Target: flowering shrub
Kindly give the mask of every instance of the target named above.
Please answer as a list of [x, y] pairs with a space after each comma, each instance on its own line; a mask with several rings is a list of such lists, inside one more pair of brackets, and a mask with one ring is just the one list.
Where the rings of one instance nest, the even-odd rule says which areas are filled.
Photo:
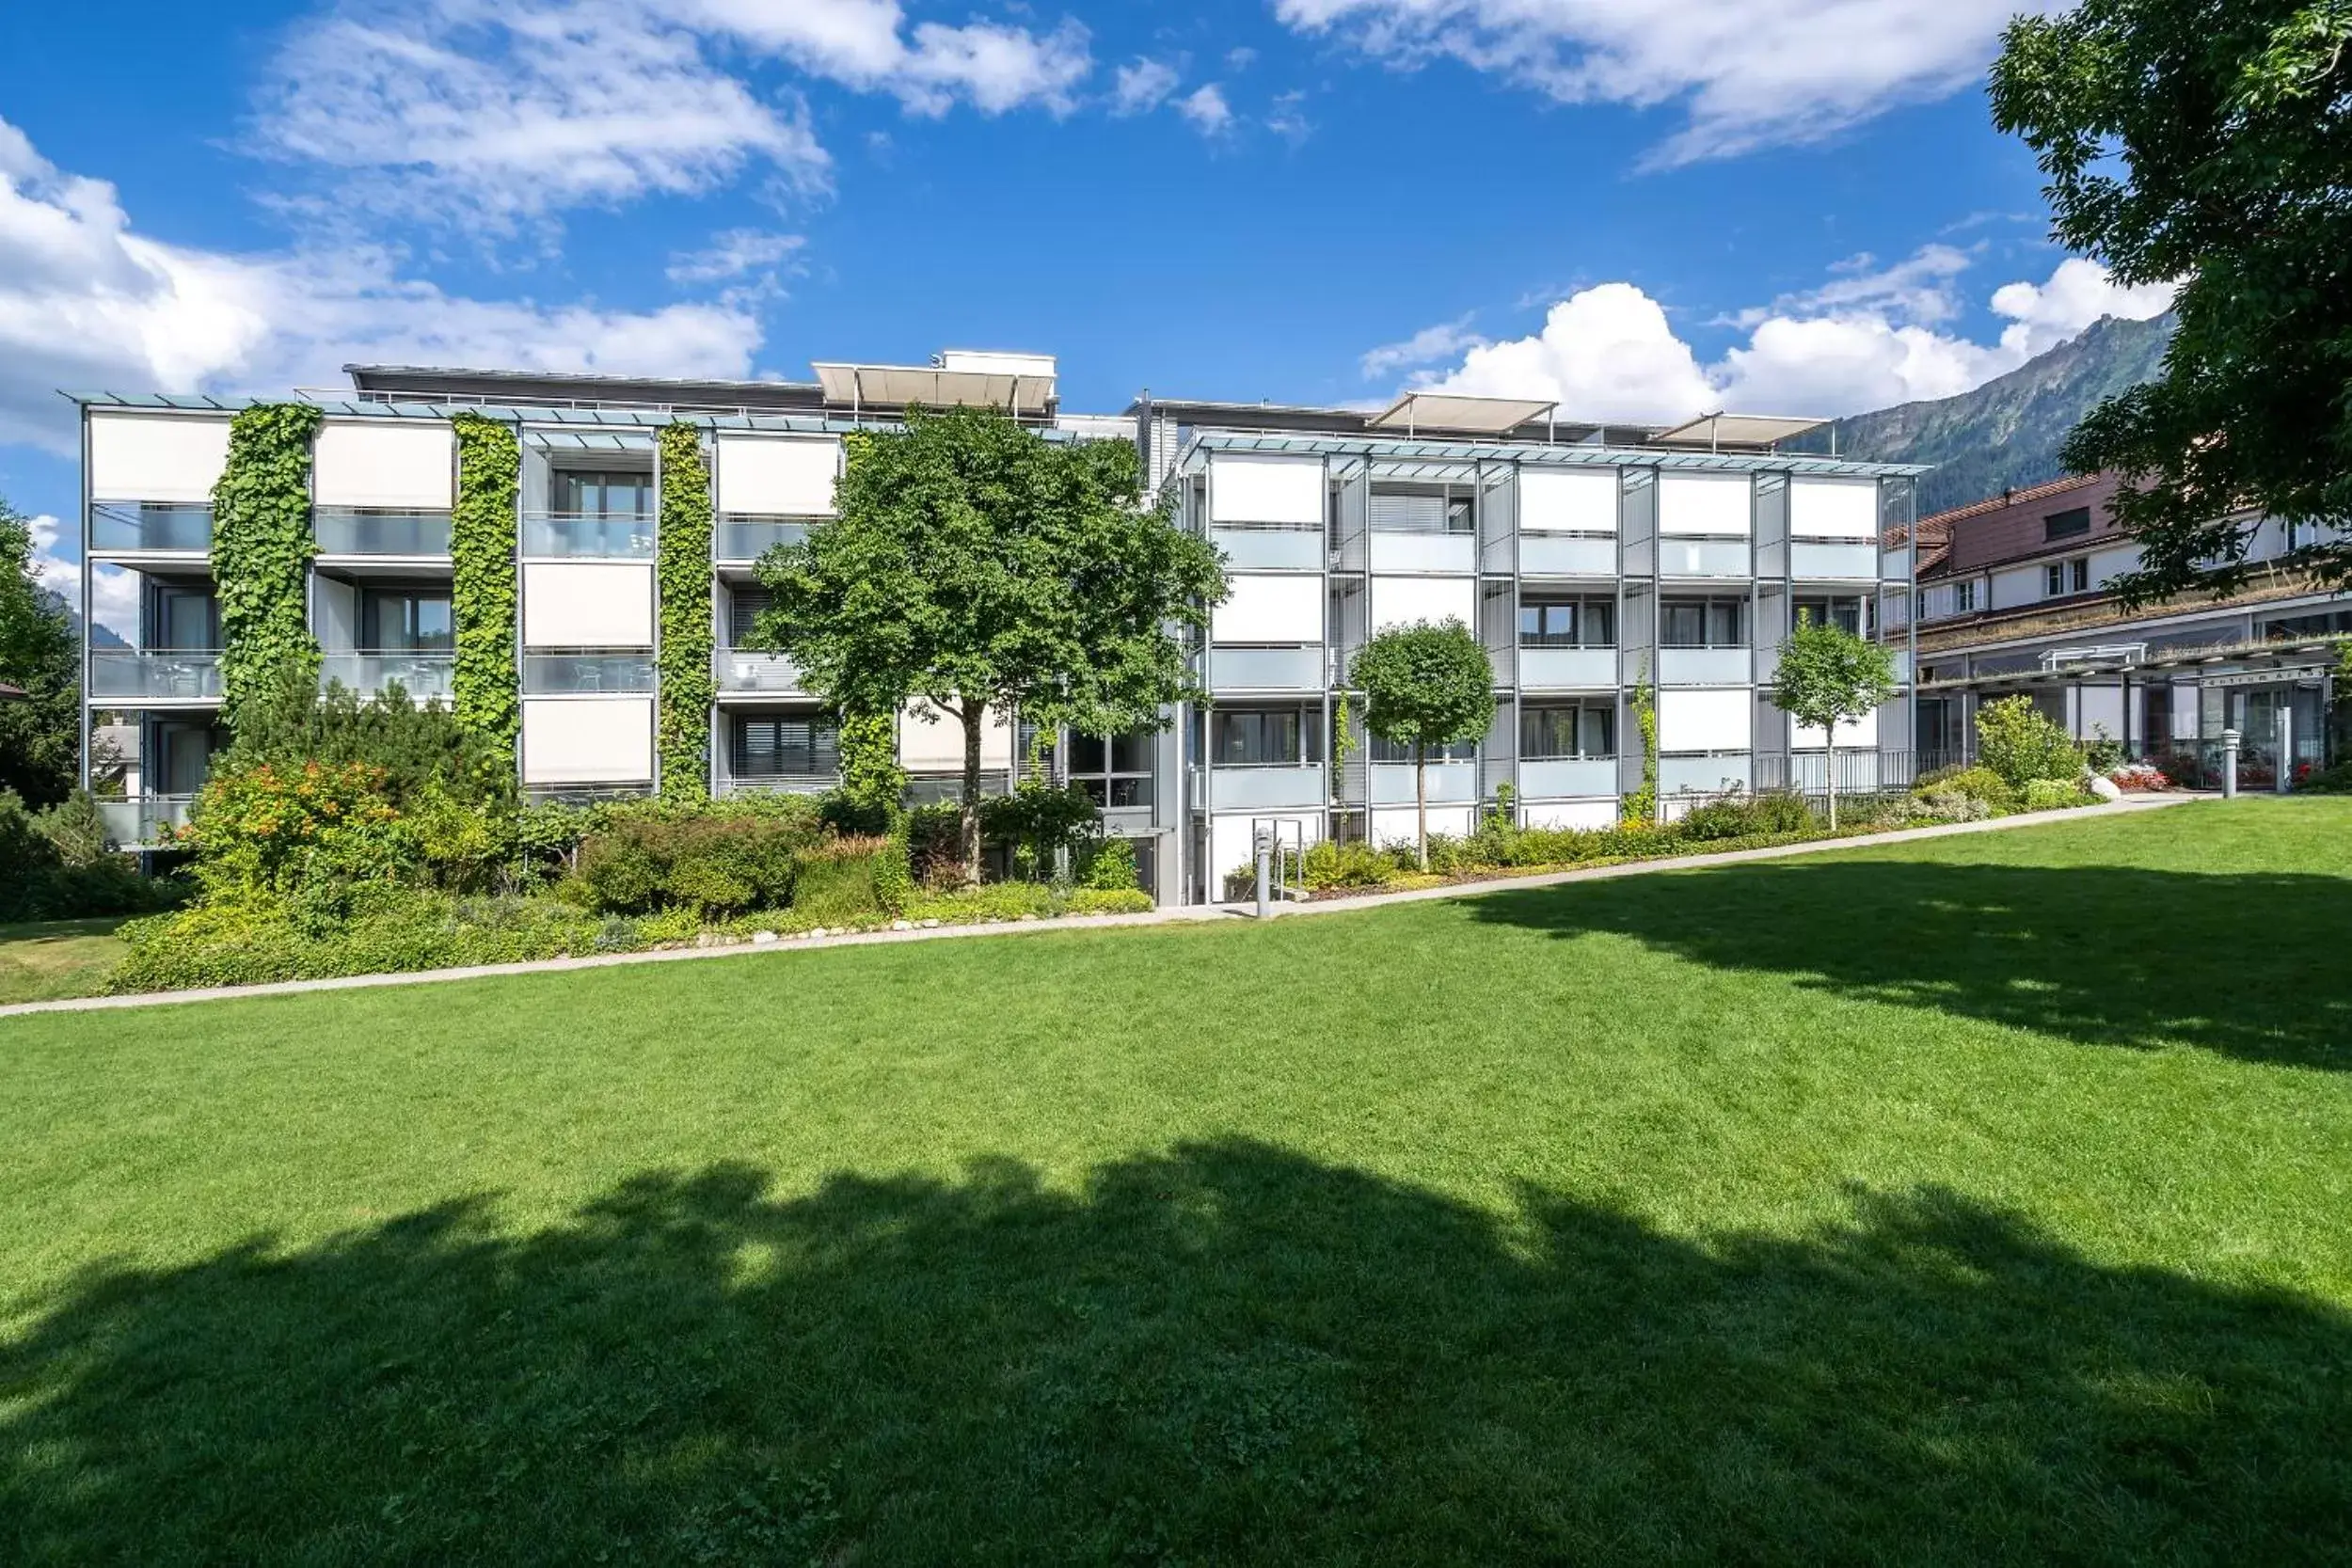
[[2148, 762], [2130, 762], [2111, 769], [2107, 777], [2122, 789], [2132, 792], [2161, 791], [2170, 786], [2163, 769]]
[[223, 895], [260, 890], [283, 894], [310, 882], [404, 879], [417, 868], [417, 840], [385, 793], [385, 769], [364, 763], [279, 765], [264, 762], [248, 768], [217, 770], [197, 798], [189, 824], [175, 835], [176, 845], [198, 852], [197, 877], [209, 894]]

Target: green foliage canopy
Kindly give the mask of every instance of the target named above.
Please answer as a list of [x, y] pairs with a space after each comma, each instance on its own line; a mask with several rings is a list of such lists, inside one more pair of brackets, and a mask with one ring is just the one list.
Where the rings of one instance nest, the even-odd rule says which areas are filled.
[[2042, 714], [2028, 696], [2017, 695], [1979, 706], [1977, 719], [1979, 760], [2014, 792], [2040, 779], [2073, 784], [2079, 780], [2084, 766], [2081, 750], [2062, 727]]
[[[2352, 5], [2345, 0], [2087, 0], [2067, 13], [2013, 20], [1991, 78], [1994, 123], [2025, 138], [2047, 178], [2056, 235], [2069, 248], [2100, 259], [2125, 286], [2182, 279], [2175, 308], [2181, 320], [2160, 378], [2107, 399], [2074, 429], [2062, 458], [2076, 472], [2119, 469], [2131, 483], [2114, 503], [2117, 517], [2141, 543], [2143, 565], [2116, 582], [2125, 598], [2141, 603], [2198, 586], [2224, 594], [2245, 581], [2250, 530], [2231, 515], [2245, 507], [2296, 522], [2352, 517]], [[2301, 559], [2335, 581], [2352, 577], [2352, 541], [2341, 536], [2308, 549]]]
[[466, 412], [452, 420], [460, 457], [452, 535], [454, 647], [453, 695], [455, 717], [508, 768], [512, 768], [519, 725], [519, 682], [516, 651], [517, 599], [516, 537], [520, 457], [517, 435], [509, 423]]
[[1772, 704], [1803, 725], [1820, 728], [1834, 746], [1836, 725], [1856, 723], [1882, 705], [1895, 689], [1891, 649], [1834, 626], [1804, 615], [1780, 647], [1772, 696]]
[[710, 715], [716, 689], [712, 668], [714, 639], [711, 573], [713, 515], [708, 470], [702, 452], [702, 431], [692, 423], [672, 422], [660, 432], [660, 503], [657, 545], [660, 636], [659, 658], [660, 705], [658, 738], [660, 793], [666, 800], [691, 800], [708, 797]]
[[72, 622], [64, 602], [39, 581], [29, 522], [0, 500], [0, 681], [21, 689], [24, 697], [0, 701], [0, 789], [13, 790], [33, 805], [50, 804], [65, 800], [76, 783], [80, 742], [79, 657]]
[[308, 566], [315, 552], [310, 499], [312, 441], [324, 417], [318, 406], [305, 404], [258, 404], [240, 411], [231, 420], [227, 463], [213, 493], [212, 574], [217, 588], [222, 645], [219, 662], [224, 714], [232, 728], [241, 722], [240, 707], [287, 672], [315, 680], [321, 653], [308, 623]]
[[1493, 719], [1493, 670], [1484, 646], [1459, 621], [1395, 626], [1375, 635], [1354, 657], [1349, 682], [1365, 693], [1365, 726], [1374, 736], [1415, 749], [1417, 833], [1422, 867], [1428, 867], [1425, 761], [1426, 750], [1484, 737]]

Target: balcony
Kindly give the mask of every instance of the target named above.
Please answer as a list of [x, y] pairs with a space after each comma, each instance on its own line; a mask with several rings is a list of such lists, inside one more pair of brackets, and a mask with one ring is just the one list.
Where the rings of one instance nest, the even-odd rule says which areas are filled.
[[203, 650], [138, 651], [119, 649], [96, 649], [91, 652], [87, 697], [92, 700], [116, 699], [148, 702], [217, 702], [221, 694], [218, 651]]
[[1326, 546], [1321, 529], [1252, 529], [1220, 528], [1210, 531], [1210, 543], [1225, 556], [1229, 567], [1233, 570], [1321, 571], [1325, 567]]
[[1659, 790], [1661, 796], [1684, 794], [1712, 795], [1728, 790], [1745, 790], [1751, 786], [1753, 758], [1747, 753], [1724, 753], [1705, 755], [1665, 756], [1659, 761]]
[[1522, 799], [1540, 799], [1613, 796], [1618, 793], [1618, 764], [1614, 758], [1523, 759], [1519, 766], [1518, 792]]
[[522, 555], [534, 558], [651, 559], [655, 553], [656, 518], [653, 514], [594, 515], [541, 512], [524, 514], [522, 521]]
[[1518, 566], [1522, 577], [1554, 577], [1614, 578], [1618, 571], [1618, 545], [1614, 536], [1582, 536], [1553, 534], [1521, 533], [1518, 543]]
[[93, 502], [90, 517], [91, 549], [104, 553], [136, 552], [201, 555], [209, 553], [213, 522], [212, 508], [207, 504], [121, 501]]
[[838, 786], [840, 780], [838, 774], [776, 774], [733, 776], [722, 779], [717, 785], [717, 792], [722, 796], [763, 794], [822, 795]]
[[730, 516], [720, 519], [713, 541], [717, 561], [746, 563], [755, 562], [774, 546], [802, 544], [810, 530], [807, 522], [771, 518]]
[[649, 654], [533, 654], [524, 656], [522, 673], [523, 692], [530, 695], [637, 694], [652, 692], [656, 687], [655, 661]]
[[1666, 647], [1657, 650], [1657, 679], [1660, 686], [1724, 686], [1750, 684], [1752, 678], [1753, 656], [1751, 648], [1743, 647], [1689, 648]]
[[1801, 541], [1790, 542], [1790, 576], [1795, 579], [1875, 581], [1880, 572], [1880, 552], [1873, 544], [1846, 542], [1831, 543]]
[[1286, 646], [1214, 645], [1209, 655], [1210, 688], [1216, 692], [1269, 691], [1321, 691], [1325, 686], [1328, 658], [1322, 643]]
[[757, 694], [797, 695], [803, 692], [801, 669], [785, 656], [762, 652], [722, 648], [714, 654], [714, 680], [721, 694]]
[[1664, 578], [1743, 578], [1751, 577], [1751, 552], [1749, 541], [1741, 539], [1679, 539], [1668, 537], [1657, 540], [1657, 574]]
[[1606, 689], [1618, 685], [1618, 651], [1613, 647], [1521, 646], [1518, 651], [1518, 684], [1522, 690]]
[[313, 535], [320, 555], [445, 559], [451, 554], [452, 518], [445, 513], [409, 513], [322, 508], [313, 513]]
[[[1427, 799], [1431, 804], [1474, 802], [1478, 798], [1477, 764], [1470, 762], [1431, 762], [1425, 769]], [[1370, 802], [1375, 805], [1409, 805], [1416, 802], [1415, 768], [1409, 764], [1374, 764], [1369, 767]]]
[[1391, 532], [1374, 531], [1369, 534], [1369, 569], [1375, 574], [1473, 574], [1476, 570], [1476, 539], [1467, 533]]
[[323, 657], [320, 674], [322, 689], [335, 682], [362, 696], [379, 694], [395, 682], [417, 704], [435, 698], [446, 702], [453, 695], [453, 654], [444, 652], [367, 651], [329, 652]]
[[1216, 767], [1209, 769], [1209, 804], [1217, 813], [1266, 809], [1318, 809], [1327, 804], [1328, 788], [1325, 768], [1320, 763], [1309, 765], [1239, 766]]
[[155, 847], [168, 843], [172, 831], [186, 826], [195, 797], [184, 795], [150, 795], [119, 800], [99, 800], [98, 806], [107, 840], [120, 848]]

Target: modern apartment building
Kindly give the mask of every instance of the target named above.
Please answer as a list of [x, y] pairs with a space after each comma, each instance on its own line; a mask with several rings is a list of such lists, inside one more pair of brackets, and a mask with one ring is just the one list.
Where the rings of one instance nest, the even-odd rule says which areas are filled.
[[2200, 778], [2214, 774], [2223, 729], [2240, 732], [2246, 778], [2284, 788], [2299, 768], [2327, 765], [2344, 741], [2330, 734], [2337, 638], [2352, 634], [2352, 595], [2329, 591], [2281, 559], [2315, 535], [2247, 514], [2254, 575], [2243, 589], [2222, 600], [2193, 596], [2135, 610], [2125, 609], [2107, 585], [2138, 563], [2138, 549], [2117, 527], [2109, 508], [2119, 481], [2101, 477], [2063, 479], [1920, 520], [1915, 624], [1900, 629], [1915, 647], [1919, 673], [1917, 749], [1925, 764], [1973, 755], [1975, 710], [1984, 703], [2024, 693], [2079, 738], [2111, 737], [2137, 757], [2169, 759]]
[[[1343, 682], [1353, 653], [1380, 627], [1456, 617], [1482, 636], [1496, 665], [1498, 710], [1489, 735], [1432, 766], [1433, 827], [1457, 832], [1504, 795], [1530, 824], [1602, 825], [1643, 777], [1636, 690], [1655, 688], [1661, 796], [1669, 814], [1724, 787], [1821, 786], [1824, 737], [1791, 727], [1764, 696], [1778, 641], [1802, 611], [1873, 635], [1908, 623], [1913, 468], [1780, 453], [1776, 447], [1810, 422], [1715, 416], [1674, 430], [1573, 424], [1545, 404], [1415, 394], [1380, 412], [1140, 400], [1115, 417], [1063, 414], [1052, 358], [948, 352], [926, 367], [818, 364], [811, 383], [672, 381], [355, 366], [349, 390], [303, 393], [323, 415], [313, 451], [309, 611], [327, 677], [364, 693], [395, 682], [418, 698], [449, 694], [455, 642], [450, 527], [459, 462], [451, 418], [473, 410], [510, 421], [521, 442], [518, 553], [519, 784], [541, 797], [647, 792], [656, 779], [658, 430], [680, 419], [701, 426], [716, 518], [710, 572], [717, 645], [708, 783], [713, 791], [825, 789], [838, 776], [836, 728], [787, 660], [743, 646], [763, 603], [754, 562], [830, 517], [845, 434], [898, 420], [909, 405], [994, 404], [1059, 439], [1135, 438], [1152, 484], [1227, 555], [1233, 591], [1191, 657], [1211, 702], [1174, 712], [1160, 734], [1050, 736], [1054, 771], [1096, 796], [1108, 832], [1136, 840], [1152, 886], [1168, 903], [1216, 897], [1263, 823], [1293, 841], [1411, 833], [1412, 767], [1368, 737]], [[184, 813], [223, 737], [210, 507], [237, 404], [204, 397], [84, 397], [86, 704], [95, 754], [122, 761], [106, 813], [125, 845], [152, 846]], [[1847, 788], [1907, 780], [1914, 721], [1906, 649], [1901, 694], [1840, 742]], [[902, 714], [898, 747], [916, 799], [948, 794], [961, 769], [960, 734]], [[1027, 736], [1009, 714], [989, 736], [984, 759], [992, 788], [1008, 788]]]

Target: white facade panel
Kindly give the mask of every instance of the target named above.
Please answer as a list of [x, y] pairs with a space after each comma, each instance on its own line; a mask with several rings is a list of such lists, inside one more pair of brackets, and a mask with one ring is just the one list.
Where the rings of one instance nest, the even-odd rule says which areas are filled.
[[1270, 813], [1259, 814], [1224, 814], [1212, 816], [1210, 837], [1210, 900], [1222, 902], [1224, 879], [1230, 872], [1254, 866], [1254, 824], [1266, 820], [1279, 824], [1279, 834], [1287, 848], [1311, 845], [1323, 837], [1320, 816]]
[[1593, 830], [1613, 827], [1617, 823], [1618, 808], [1616, 801], [1604, 800], [1532, 804], [1525, 809], [1525, 825], [1532, 829], [1553, 829]]
[[[1411, 806], [1375, 808], [1370, 814], [1371, 841], [1379, 846], [1417, 843], [1417, 809]], [[1473, 831], [1475, 807], [1468, 805], [1432, 806], [1427, 811], [1428, 831], [1432, 834], [1466, 837]]]
[[793, 516], [831, 516], [835, 511], [834, 487], [843, 462], [839, 438], [828, 436], [795, 437], [722, 435], [716, 442], [716, 510], [722, 514]]
[[521, 704], [521, 759], [524, 784], [537, 785], [634, 784], [653, 779], [654, 699], [650, 695], [586, 698], [525, 698]]
[[1422, 621], [1439, 624], [1451, 619], [1475, 630], [1477, 584], [1473, 578], [1375, 577], [1371, 579], [1372, 631], [1375, 632]]
[[2090, 557], [2090, 571], [2092, 587], [2102, 586], [2117, 576], [2136, 569], [2140, 562], [2140, 551], [2136, 545], [2097, 552]]
[[[963, 766], [964, 730], [960, 717], [938, 711], [918, 698], [902, 708], [898, 728], [898, 766], [913, 772], [960, 773]], [[980, 766], [983, 770], [1003, 771], [1013, 767], [1015, 739], [1012, 725], [999, 712], [988, 713], [982, 726]]]
[[1875, 480], [1808, 477], [1795, 477], [1790, 483], [1790, 534], [1796, 538], [1875, 540], [1881, 533], [1878, 485]]
[[1572, 532], [1614, 534], [1617, 531], [1621, 482], [1616, 469], [1566, 469], [1522, 467], [1518, 477], [1518, 527], [1523, 533]]
[[1668, 752], [1745, 752], [1752, 747], [1753, 699], [1746, 689], [1661, 690], [1658, 695], [1659, 750]]
[[[1840, 723], [1836, 729], [1836, 740], [1839, 748], [1875, 748], [1878, 744], [1878, 715], [1875, 710], [1857, 722]], [[1822, 728], [1792, 722], [1792, 748], [1796, 750], [1820, 750], [1826, 746]]]
[[1251, 523], [1321, 527], [1326, 519], [1326, 488], [1322, 458], [1217, 451], [1210, 455], [1210, 503], [1212, 523]]
[[1324, 641], [1326, 594], [1323, 578], [1319, 575], [1233, 574], [1229, 579], [1232, 594], [1212, 612], [1212, 641], [1218, 643], [1318, 643]]
[[654, 569], [651, 563], [631, 562], [526, 562], [521, 569], [521, 615], [526, 648], [647, 648], [654, 644]]
[[2043, 588], [2045, 579], [2043, 568], [2037, 566], [1993, 573], [1990, 582], [1990, 610], [2004, 610], [2037, 602], [2044, 596]]
[[1659, 533], [1665, 535], [1712, 535], [1746, 537], [1750, 532], [1752, 514], [1752, 483], [1749, 475], [1697, 472], [1665, 472], [1659, 477]]
[[88, 421], [91, 496], [96, 499], [206, 503], [226, 465], [230, 415], [134, 415], [92, 412]]
[[439, 420], [328, 420], [320, 428], [313, 450], [313, 494], [318, 505], [407, 509], [429, 512], [450, 511], [453, 502], [454, 436], [451, 425]]

